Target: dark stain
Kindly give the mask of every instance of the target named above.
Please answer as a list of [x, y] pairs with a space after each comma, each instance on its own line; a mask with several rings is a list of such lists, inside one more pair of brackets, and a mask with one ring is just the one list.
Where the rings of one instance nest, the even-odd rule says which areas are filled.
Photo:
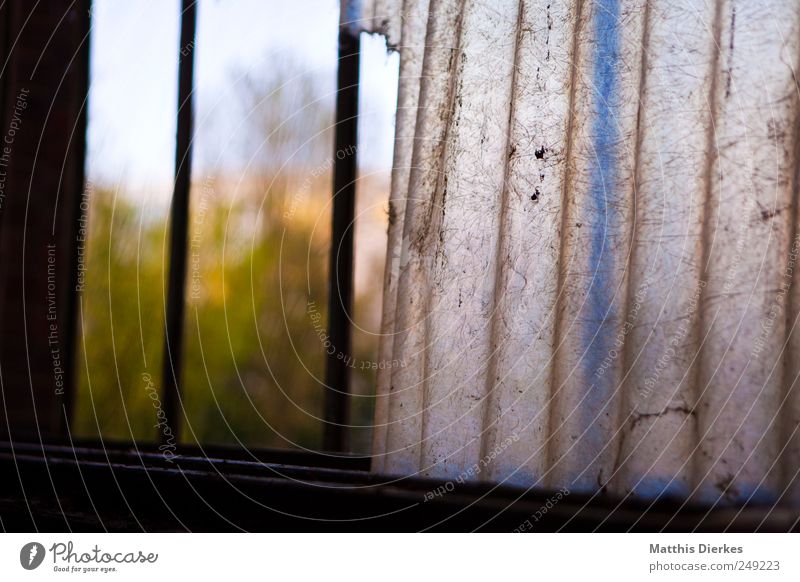
[[543, 159], [547, 150], [546, 150], [545, 146], [543, 146], [539, 149], [535, 150], [534, 154], [535, 154], [536, 159]]
[[531, 200], [534, 201], [538, 201], [541, 194], [538, 188], [535, 188], [535, 190], [533, 194], [531, 196]]
[[546, 40], [546, 44], [549, 44], [550, 36], [549, 30], [550, 31], [552, 30], [553, 22], [552, 16], [550, 10], [551, 6], [549, 3], [546, 8], [546, 14], [547, 26], [548, 32]]
[[727, 72], [726, 87], [726, 98], [730, 97], [732, 80], [732, 68], [734, 48], [735, 32], [736, 9], [735, 4], [732, 8], [730, 30], [729, 53], [728, 57], [729, 65]]
[[758, 206], [761, 219], [762, 222], [765, 222], [774, 217], [780, 214], [785, 208], [772, 208], [772, 209], [765, 207], [757, 200], [755, 201]]
[[550, 4], [548, 4], [546, 11], [547, 26], [546, 43], [545, 43], [548, 47], [545, 60], [549, 61], [550, 57], [550, 53], [549, 44], [550, 38], [553, 22], [552, 16], [550, 10]]
[[448, 178], [446, 172], [443, 178], [443, 184], [441, 206], [441, 221], [439, 231], [439, 240], [442, 244], [444, 240], [444, 229], [446, 210], [446, 200], [448, 185]]
[[786, 137], [786, 133], [783, 129], [782, 125], [774, 120], [770, 120], [767, 124], [767, 133], [768, 139], [775, 141], [779, 141], [783, 142]]
[[775, 210], [762, 209], [760, 212], [762, 221], [766, 221], [781, 213], [782, 209], [773, 209]]

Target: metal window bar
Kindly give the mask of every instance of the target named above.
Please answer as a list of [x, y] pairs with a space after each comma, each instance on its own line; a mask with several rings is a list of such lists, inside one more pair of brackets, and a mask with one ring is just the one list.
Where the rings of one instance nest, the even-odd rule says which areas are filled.
[[333, 209], [329, 283], [329, 334], [334, 350], [327, 354], [325, 381], [326, 385], [324, 407], [325, 423], [323, 437], [323, 449], [342, 453], [348, 449], [349, 393], [352, 344], [350, 320], [353, 303], [353, 272], [354, 220], [357, 172], [357, 140], [360, 46], [359, 34], [340, 24], [338, 46], [338, 61], [333, 179]]
[[[76, 193], [83, 192], [85, 186], [86, 132], [88, 113], [89, 69], [91, 19], [90, 0], [78, 4], [81, 36], [79, 52], [76, 59], [78, 93], [81, 103], [74, 129], [76, 135], [71, 157], [64, 160], [64, 166], [69, 165], [69, 171], [63, 170], [70, 183], [69, 188]], [[69, 433], [75, 409], [77, 386], [78, 307], [77, 300], [78, 272], [75, 268], [70, 270], [67, 288], [70, 294], [69, 300], [65, 301], [66, 311], [66, 341], [64, 347], [64, 361], [68, 363], [67, 384], [64, 391], [63, 418], [58, 433], [63, 436]], [[79, 252], [78, 243], [80, 231], [79, 223], [82, 203], [81, 196], [74, 196], [71, 205], [69, 240], [70, 241], [68, 253], [71, 258], [70, 265], [78, 265]]]
[[[179, 439], [181, 401], [180, 386], [185, 308], [185, 285], [187, 262], [188, 223], [192, 152], [194, 51], [196, 31], [196, 0], [183, 0], [182, 9], [179, 52], [177, 117], [174, 188], [171, 204], [169, 266], [162, 381], [163, 385], [163, 401], [166, 418], [172, 431], [171, 439]], [[162, 430], [159, 435], [162, 441], [168, 439]]]

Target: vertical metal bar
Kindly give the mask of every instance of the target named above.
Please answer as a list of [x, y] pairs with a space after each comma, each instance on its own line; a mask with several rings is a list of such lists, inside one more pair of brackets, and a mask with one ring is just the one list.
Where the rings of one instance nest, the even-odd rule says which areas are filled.
[[79, 21], [76, 41], [80, 43], [74, 59], [76, 103], [78, 109], [72, 146], [63, 171], [66, 183], [65, 188], [71, 193], [67, 200], [71, 201], [70, 217], [71, 229], [67, 230], [68, 239], [67, 246], [71, 259], [70, 263], [68, 289], [71, 296], [69, 301], [65, 302], [65, 322], [67, 342], [64, 347], [64, 360], [67, 364], [67, 384], [65, 392], [63, 425], [60, 432], [63, 437], [68, 437], [74, 413], [78, 379], [78, 364], [77, 359], [79, 339], [78, 334], [78, 274], [80, 221], [88, 218], [88, 200], [84, 200], [82, 194], [87, 186], [85, 169], [86, 155], [87, 112], [88, 108], [91, 14], [92, 0], [83, 0], [76, 3], [76, 20]]
[[351, 358], [351, 336], [350, 317], [353, 301], [353, 244], [357, 165], [357, 123], [358, 109], [360, 40], [357, 34], [340, 25], [338, 49], [339, 53], [337, 85], [333, 179], [333, 208], [332, 241], [330, 260], [329, 317], [329, 335], [335, 350], [326, 357], [325, 424], [323, 438], [323, 449], [331, 451], [346, 451], [348, 446], [347, 424], [349, 419], [349, 386]]
[[[170, 251], [163, 368], [163, 403], [167, 421], [175, 440], [179, 437], [180, 385], [185, 299], [184, 295], [187, 264], [187, 255], [189, 199], [191, 171], [193, 120], [193, 85], [196, 20], [196, 0], [183, 0], [179, 52], [179, 74], [174, 189], [172, 199], [170, 222]], [[159, 431], [161, 441], [169, 440], [163, 431]]]

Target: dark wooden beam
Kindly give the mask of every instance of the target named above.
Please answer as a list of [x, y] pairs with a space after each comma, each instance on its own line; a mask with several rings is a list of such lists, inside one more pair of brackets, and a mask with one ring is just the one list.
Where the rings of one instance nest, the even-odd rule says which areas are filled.
[[74, 391], [75, 318], [78, 233], [83, 188], [88, 67], [89, 0], [56, 0], [34, 3], [23, 0], [9, 0], [3, 3], [0, 24], [6, 32], [3, 36], [0, 124], [0, 389], [5, 415], [0, 421], [0, 433], [19, 438], [29, 435], [48, 438], [64, 436]]

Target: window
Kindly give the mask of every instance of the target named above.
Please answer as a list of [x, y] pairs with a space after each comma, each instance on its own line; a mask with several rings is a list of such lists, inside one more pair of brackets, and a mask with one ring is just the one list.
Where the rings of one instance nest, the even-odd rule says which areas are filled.
[[[178, 1], [149, 6], [100, 0], [93, 5], [87, 163], [88, 235], [80, 308], [79, 380], [74, 431], [79, 437], [144, 442], [161, 440], [201, 445], [215, 444], [317, 450], [323, 443], [326, 352], [334, 351], [328, 333], [328, 265], [331, 248], [331, 189], [334, 161], [346, 163], [360, 149], [355, 230], [353, 347], [351, 355], [348, 451], [369, 452], [385, 235], [398, 55], [388, 53], [382, 37], [365, 35], [361, 53], [361, 147], [334, 153], [338, 2], [318, 0], [313, 7], [314, 19], [307, 19], [304, 8], [271, 2], [198, 3], [196, 38], [180, 39], [180, 7]], [[181, 353], [173, 355], [180, 364], [178, 421], [166, 421], [163, 348], [170, 253], [170, 202], [173, 191], [178, 66], [194, 64], [192, 149]], [[308, 21], [290, 29], [279, 23]], [[142, 51], [141, 36], [150, 39]]]

